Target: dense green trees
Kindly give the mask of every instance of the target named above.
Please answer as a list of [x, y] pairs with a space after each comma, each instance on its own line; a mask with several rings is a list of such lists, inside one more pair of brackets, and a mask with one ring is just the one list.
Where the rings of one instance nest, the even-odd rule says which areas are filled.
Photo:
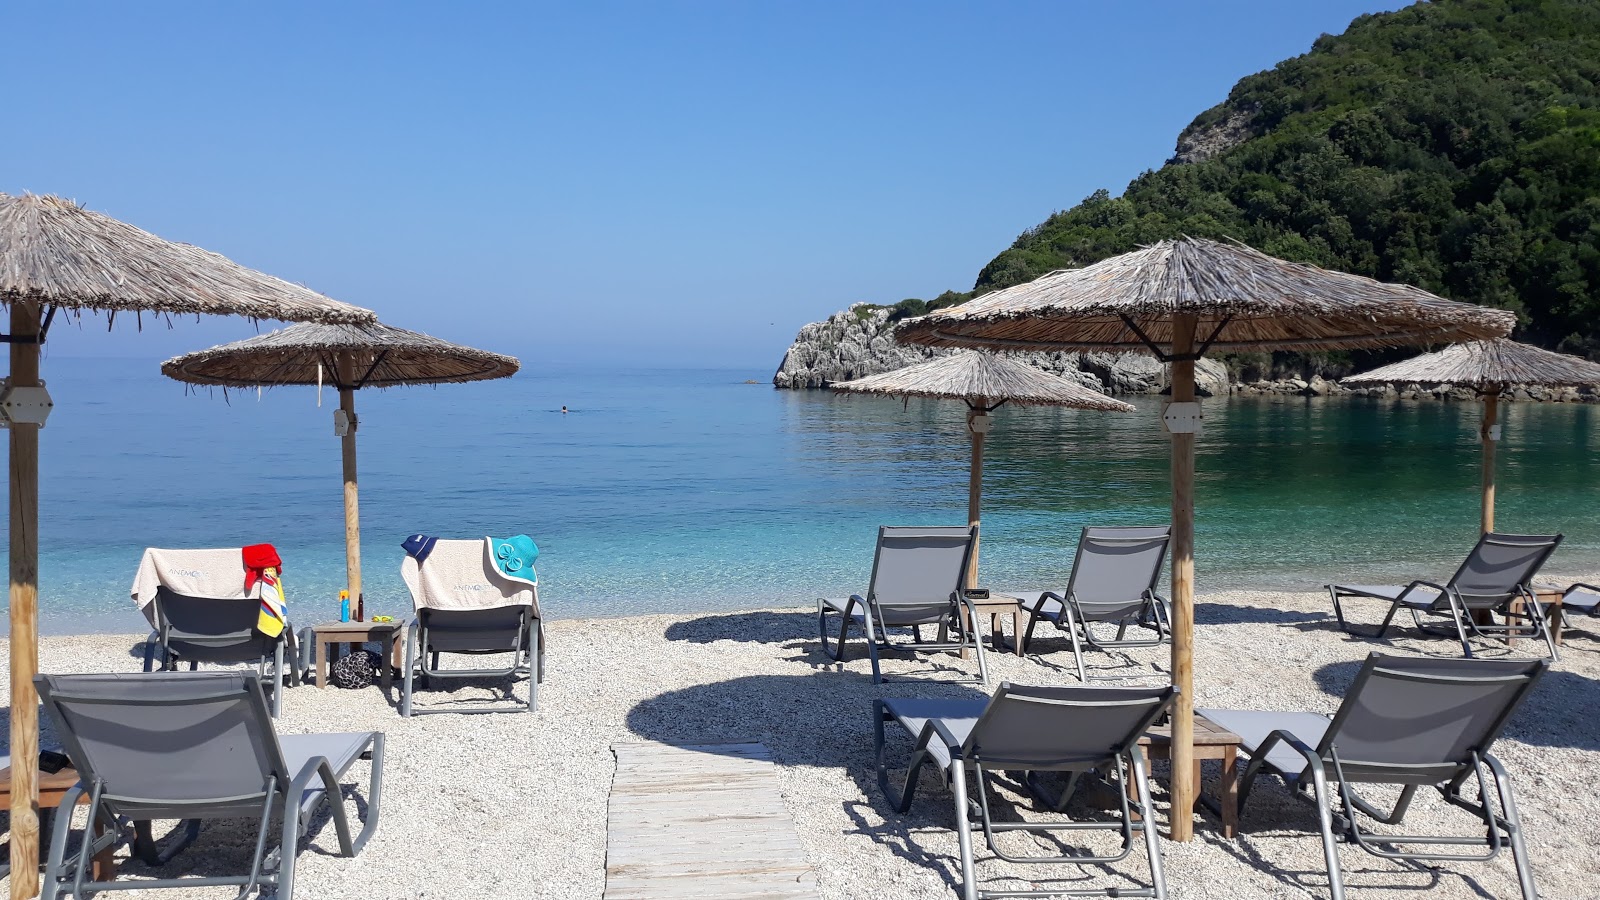
[[[1513, 309], [1520, 316], [1519, 338], [1600, 359], [1600, 0], [1435, 0], [1392, 13], [1359, 17], [1342, 36], [1322, 36], [1308, 53], [1241, 80], [1224, 103], [1201, 114], [1179, 139], [1180, 159], [1135, 179], [1119, 198], [1103, 190], [1027, 231], [981, 271], [973, 294], [1018, 283], [1058, 268], [1084, 265], [1155, 240], [1178, 235], [1236, 238], [1277, 256], [1418, 286], [1451, 298]], [[945, 294], [930, 305], [946, 305], [972, 295]]]

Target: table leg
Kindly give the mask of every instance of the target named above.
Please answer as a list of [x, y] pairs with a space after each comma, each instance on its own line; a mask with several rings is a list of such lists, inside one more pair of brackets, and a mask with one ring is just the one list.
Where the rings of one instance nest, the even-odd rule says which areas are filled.
[[1237, 746], [1225, 746], [1222, 770], [1222, 780], [1219, 790], [1224, 839], [1233, 839], [1237, 833], [1239, 809], [1238, 799]]
[[[1127, 777], [1124, 781], [1125, 793], [1130, 803], [1130, 817], [1134, 822], [1143, 821], [1138, 806], [1138, 795], [1137, 786], [1133, 779], [1133, 772], [1131, 766], [1127, 770]], [[1149, 769], [1149, 759], [1143, 752], [1143, 747], [1135, 746], [1133, 752], [1139, 753], [1143, 759], [1147, 773]]]
[[1562, 615], [1562, 595], [1558, 595], [1544, 606], [1544, 610], [1547, 620], [1547, 627], [1557, 647], [1564, 646], [1563, 631], [1561, 627]]
[[319, 689], [325, 689], [329, 678], [329, 673], [331, 642], [319, 636], [316, 641], [317, 646], [316, 677], [316, 683]]
[[1013, 647], [1015, 655], [1020, 658], [1024, 656], [1021, 619], [1018, 612], [1014, 610], [1009, 614], [1011, 619], [1014, 638]]
[[[115, 878], [114, 851], [114, 845], [98, 853], [93, 857], [91, 867], [91, 879], [98, 881], [111, 881]], [[97, 838], [105, 834], [105, 824], [97, 820], [93, 826], [93, 834]]]
[[390, 632], [383, 637], [382, 645], [381, 660], [379, 680], [381, 688], [386, 691], [392, 687], [393, 669], [387, 662], [393, 657], [394, 634]]

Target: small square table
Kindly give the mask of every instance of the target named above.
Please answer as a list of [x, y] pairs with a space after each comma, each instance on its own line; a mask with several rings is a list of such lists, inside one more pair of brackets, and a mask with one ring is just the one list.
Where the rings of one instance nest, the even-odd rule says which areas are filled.
[[[1194, 775], [1196, 787], [1200, 784], [1202, 760], [1222, 760], [1222, 772], [1219, 794], [1219, 814], [1222, 821], [1222, 837], [1233, 840], [1237, 832], [1238, 801], [1237, 752], [1242, 739], [1200, 715], [1194, 715]], [[1171, 726], [1151, 727], [1139, 742], [1139, 747], [1144, 751], [1146, 759], [1170, 759], [1171, 741]], [[1197, 805], [1203, 799], [1197, 790]]]
[[[73, 768], [68, 766], [55, 773], [38, 771], [38, 780], [41, 848], [52, 834], [51, 819], [65, 795], [79, 780], [79, 773]], [[111, 881], [114, 877], [113, 847], [93, 856], [90, 878], [97, 881]], [[0, 767], [0, 808], [9, 808], [11, 793], [11, 766]], [[88, 805], [90, 798], [87, 791], [79, 796], [78, 805]], [[97, 836], [103, 832], [104, 825], [96, 820], [93, 831]]]
[[1014, 647], [1015, 655], [1024, 656], [1019, 625], [1020, 599], [1014, 596], [992, 591], [987, 599], [971, 599], [972, 607], [980, 618], [987, 615], [989, 619], [992, 643], [996, 650], [1002, 652], [1006, 650], [1002, 617], [1010, 617], [1013, 635], [1015, 636]]
[[312, 627], [317, 657], [315, 680], [319, 688], [326, 688], [331, 665], [331, 646], [338, 644], [361, 644], [375, 641], [382, 645], [381, 656], [392, 663], [379, 668], [380, 687], [387, 689], [393, 685], [393, 669], [401, 667], [404, 639], [401, 622], [374, 622], [352, 621], [316, 624]]

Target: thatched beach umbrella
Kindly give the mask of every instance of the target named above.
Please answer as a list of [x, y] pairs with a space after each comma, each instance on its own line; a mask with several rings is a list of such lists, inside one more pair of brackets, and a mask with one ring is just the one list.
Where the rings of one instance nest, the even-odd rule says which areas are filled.
[[356, 453], [357, 420], [353, 392], [365, 388], [478, 381], [512, 376], [521, 366], [516, 358], [455, 344], [420, 333], [377, 323], [365, 325], [329, 325], [303, 324], [174, 358], [162, 364], [162, 373], [177, 380], [194, 384], [239, 388], [330, 384], [339, 391], [340, 406], [335, 415], [335, 432], [341, 437], [348, 588], [359, 620], [362, 607], [362, 593]]
[[[978, 351], [966, 351], [889, 372], [830, 385], [836, 391], [964, 400], [968, 408], [967, 426], [971, 439], [971, 462], [969, 480], [969, 525], [980, 525], [984, 441], [993, 421], [989, 413], [1008, 402], [1107, 411], [1133, 411], [1133, 406], [1021, 362]], [[977, 584], [978, 552], [975, 546], [968, 572], [968, 587]]]
[[0, 195], [0, 303], [9, 307], [10, 372], [0, 406], [9, 430], [10, 504], [9, 558], [11, 818], [10, 897], [25, 898], [38, 894], [38, 816], [37, 812], [38, 702], [32, 681], [37, 672], [38, 453], [40, 431], [52, 405], [39, 377], [39, 350], [58, 311], [76, 317], [85, 310], [104, 313], [113, 323], [117, 313], [170, 315], [227, 314], [259, 319], [360, 322], [375, 318], [368, 310], [336, 302], [308, 289], [240, 266], [221, 256], [190, 245], [170, 242], [137, 228], [56, 197]]
[[1501, 394], [1512, 386], [1580, 387], [1600, 385], [1600, 364], [1505, 339], [1462, 343], [1340, 380], [1343, 385], [1396, 385], [1459, 386], [1474, 389], [1484, 401], [1485, 411], [1480, 430], [1482, 449], [1481, 488], [1482, 492], [1481, 531], [1486, 534], [1494, 530], [1495, 480], [1495, 446], [1499, 439], [1498, 402]]
[[1192, 835], [1191, 810], [1196, 793], [1193, 772], [1193, 506], [1194, 440], [1202, 419], [1194, 385], [1194, 362], [1209, 351], [1386, 347], [1493, 338], [1507, 335], [1514, 323], [1514, 314], [1446, 300], [1419, 289], [1283, 261], [1241, 245], [1186, 238], [1166, 241], [1079, 269], [1058, 271], [904, 323], [896, 335], [901, 341], [932, 346], [1021, 350], [1144, 351], [1170, 364], [1171, 401], [1162, 417], [1172, 437], [1173, 530], [1171, 584], [1174, 608], [1172, 674], [1181, 692], [1174, 709], [1172, 737], [1173, 840], [1188, 840]]

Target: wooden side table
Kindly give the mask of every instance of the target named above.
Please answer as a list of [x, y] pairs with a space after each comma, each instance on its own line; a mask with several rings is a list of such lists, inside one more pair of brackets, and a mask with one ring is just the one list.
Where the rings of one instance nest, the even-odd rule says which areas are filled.
[[[1006, 648], [1002, 623], [1002, 617], [1010, 616], [1016, 654], [1019, 658], [1023, 653], [1018, 626], [1019, 600], [1013, 596], [992, 592], [988, 599], [971, 599], [971, 603], [981, 622], [983, 616], [988, 615], [993, 645], [997, 651], [1004, 652]], [[961, 658], [967, 658], [967, 651], [962, 651]], [[968, 622], [968, 628], [973, 627], [973, 623]]]
[[[47, 841], [51, 833], [49, 818], [54, 814], [65, 795], [79, 780], [79, 773], [73, 768], [67, 767], [56, 773], [38, 772], [40, 819], [41, 838]], [[114, 877], [113, 849], [106, 849], [92, 859], [91, 878], [97, 881], [111, 881]], [[7, 765], [0, 772], [0, 808], [9, 808], [11, 767]], [[103, 834], [104, 824], [96, 821], [93, 826], [95, 835]], [[90, 799], [86, 791], [79, 798], [78, 805], [87, 805]]]
[[402, 666], [403, 641], [402, 622], [384, 622], [380, 623], [353, 621], [317, 624], [312, 627], [313, 639], [316, 645], [316, 661], [315, 681], [319, 688], [326, 689], [331, 665], [331, 647], [337, 644], [360, 644], [378, 641], [382, 646], [381, 656], [391, 661], [391, 665], [382, 666], [379, 674], [380, 684], [383, 689], [391, 688], [393, 681], [393, 670]]
[[[1222, 837], [1233, 840], [1237, 833], [1238, 799], [1237, 754], [1241, 739], [1237, 734], [1228, 731], [1197, 714], [1194, 718], [1194, 785], [1201, 784], [1201, 760], [1222, 760], [1222, 774], [1219, 793], [1220, 817], [1222, 821]], [[1148, 759], [1170, 759], [1171, 725], [1152, 727], [1138, 743]], [[1203, 799], [1197, 796], [1197, 805]]]

